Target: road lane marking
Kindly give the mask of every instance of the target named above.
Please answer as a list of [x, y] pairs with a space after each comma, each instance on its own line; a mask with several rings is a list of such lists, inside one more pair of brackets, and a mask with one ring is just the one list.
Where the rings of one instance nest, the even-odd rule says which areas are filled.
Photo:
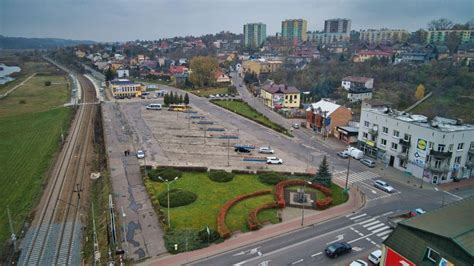
[[363, 225], [364, 228], [366, 228], [375, 224], [380, 223], [380, 221], [376, 220], [376, 221]]
[[328, 245], [329, 245], [333, 243], [338, 242], [342, 240], [343, 240], [344, 236], [343, 234], [336, 236], [336, 239], [325, 244]]
[[301, 259], [296, 261], [291, 263], [291, 265], [294, 265], [300, 263], [304, 261], [304, 259]]
[[322, 252], [317, 252], [319, 253], [316, 253], [310, 256], [313, 257], [318, 256], [322, 254]]
[[390, 230], [384, 231], [380, 233], [377, 234], [378, 237], [381, 237], [392, 232], [393, 231], [391, 228]]
[[362, 221], [357, 224], [362, 225], [375, 220], [375, 218], [373, 218], [363, 221]]
[[375, 225], [368, 228], [367, 229], [367, 230], [372, 231], [375, 229], [385, 225], [384, 223], [379, 223]]
[[349, 214], [344, 217], [347, 217], [348, 218], [354, 215], [359, 213], [360, 212], [356, 212]]
[[[389, 215], [393, 213], [394, 213], [394, 211], [391, 211], [387, 212], [379, 216], [384, 216]], [[397, 209], [397, 211], [398, 211], [398, 210]]]
[[386, 235], [380, 238], [384, 239], [382, 240], [386, 240], [387, 239], [389, 235]]
[[390, 228], [389, 226], [385, 226], [376, 230], [372, 231], [373, 233], [377, 233]]
[[352, 217], [349, 219], [353, 220], [358, 218], [363, 217], [367, 215], [368, 214], [364, 213], [363, 214]]
[[462, 200], [463, 198], [459, 196], [454, 194], [447, 191], [443, 191], [444, 193], [448, 193], [447, 194], [452, 196], [458, 199], [458, 200]]

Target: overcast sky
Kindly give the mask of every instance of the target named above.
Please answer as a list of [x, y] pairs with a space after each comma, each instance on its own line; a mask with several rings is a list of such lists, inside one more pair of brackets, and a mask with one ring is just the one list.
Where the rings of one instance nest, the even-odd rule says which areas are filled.
[[30, 37], [50, 37], [102, 41], [151, 40], [168, 37], [214, 33], [224, 30], [242, 34], [243, 24], [251, 22], [262, 22], [267, 24], [267, 35], [273, 35], [281, 29], [281, 21], [290, 18], [305, 18], [308, 22], [308, 30], [322, 30], [325, 19], [341, 17], [352, 19], [352, 29], [380, 28], [382, 27], [406, 29], [410, 31], [425, 27], [430, 20], [443, 17], [462, 23], [474, 18], [474, 0], [269, 0], [67, 0], [0, 0], [0, 34], [7, 36]]

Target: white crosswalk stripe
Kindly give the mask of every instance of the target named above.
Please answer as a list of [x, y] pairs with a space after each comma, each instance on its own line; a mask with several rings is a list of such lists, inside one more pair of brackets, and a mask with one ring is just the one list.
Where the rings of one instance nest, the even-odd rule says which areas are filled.
[[354, 220], [368, 215], [365, 213], [352, 217], [348, 218], [352, 220]]
[[384, 241], [387, 237], [388, 238], [389, 235], [384, 235], [386, 236], [381, 237]]
[[363, 225], [364, 228], [366, 228], [370, 226], [372, 226], [381, 222], [377, 220], [378, 221], [373, 222]]
[[386, 224], [380, 223], [379, 223], [375, 225], [367, 228], [367, 230], [371, 231], [375, 229], [385, 225]]
[[[349, 174], [348, 183], [350, 184], [376, 178], [380, 176], [379, 175], [375, 173], [368, 171], [360, 172], [356, 173], [350, 171]], [[339, 171], [334, 173], [333, 174], [334, 178], [338, 179], [342, 181], [345, 181], [347, 176], [347, 172], [343, 171]]]
[[375, 233], [373, 234], [380, 232], [384, 230], [386, 230], [390, 228], [389, 226], [385, 226], [383, 227], [382, 227], [372, 231], [372, 233]]
[[378, 237], [381, 237], [390, 233], [394, 230], [391, 229], [389, 230], [387, 230], [377, 234]]
[[367, 223], [371, 222], [375, 220], [375, 218], [372, 218], [359, 222], [359, 225], [363, 225]]

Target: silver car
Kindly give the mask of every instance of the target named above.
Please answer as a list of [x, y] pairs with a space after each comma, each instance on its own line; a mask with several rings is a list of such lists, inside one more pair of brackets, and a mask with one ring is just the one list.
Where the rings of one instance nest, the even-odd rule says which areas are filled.
[[376, 162], [370, 159], [362, 158], [364, 159], [360, 159], [360, 162], [365, 165], [371, 168], [375, 167], [376, 164], [374, 163]]
[[395, 189], [388, 184], [387, 182], [380, 180], [375, 180], [374, 182], [374, 186], [388, 193], [392, 193]]

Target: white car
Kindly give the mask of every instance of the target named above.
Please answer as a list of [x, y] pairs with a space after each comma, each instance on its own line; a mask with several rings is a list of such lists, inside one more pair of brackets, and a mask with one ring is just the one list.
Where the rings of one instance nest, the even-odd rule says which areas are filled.
[[351, 266], [368, 266], [368, 263], [362, 260], [355, 260], [351, 262], [350, 265]]
[[374, 186], [388, 193], [392, 193], [395, 189], [386, 182], [381, 180], [375, 180], [374, 182]]
[[259, 149], [259, 153], [268, 154], [273, 154], [274, 152], [274, 150], [269, 146], [263, 146], [265, 147], [260, 147]]
[[267, 157], [267, 164], [283, 164], [283, 160], [277, 157]]
[[144, 158], [145, 156], [145, 154], [143, 150], [138, 150], [136, 154], [137, 158], [140, 159]]
[[209, 94], [209, 98], [215, 98], [215, 96], [211, 94], [210, 96]]
[[378, 249], [374, 251], [369, 254], [368, 259], [370, 261], [376, 265], [377, 265], [381, 262], [380, 261], [382, 255], [382, 251], [379, 249]]

